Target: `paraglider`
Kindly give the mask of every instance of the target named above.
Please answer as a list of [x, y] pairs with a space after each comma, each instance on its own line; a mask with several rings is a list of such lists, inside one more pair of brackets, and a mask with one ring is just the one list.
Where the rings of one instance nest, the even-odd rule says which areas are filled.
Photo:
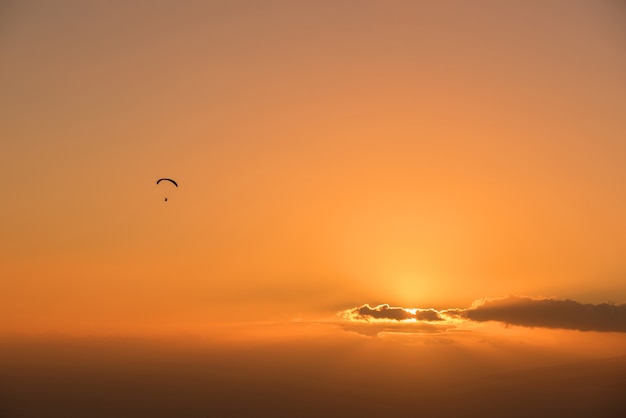
[[[161, 178], [156, 181], [157, 186], [161, 181], [168, 181], [175, 185], [178, 189], [178, 185], [177, 182], [171, 179], [167, 178]], [[166, 196], [164, 201], [167, 202], [168, 200], [168, 199]]]

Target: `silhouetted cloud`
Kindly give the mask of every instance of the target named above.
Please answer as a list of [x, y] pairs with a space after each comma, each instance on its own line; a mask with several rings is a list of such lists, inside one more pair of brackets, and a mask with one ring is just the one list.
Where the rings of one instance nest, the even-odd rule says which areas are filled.
[[429, 309], [421, 310], [418, 309], [415, 314], [415, 318], [418, 320], [425, 321], [441, 321], [442, 319], [437, 311], [433, 309]]
[[[415, 332], [440, 331], [440, 329], [429, 328], [430, 322], [435, 322], [452, 324], [467, 321], [483, 322], [490, 321], [497, 321], [505, 324], [532, 327], [559, 328], [586, 331], [615, 332], [626, 332], [626, 304], [618, 305], [606, 303], [600, 304], [584, 304], [575, 301], [550, 298], [535, 298], [519, 296], [508, 296], [503, 298], [478, 300], [468, 309], [455, 308], [443, 310], [395, 307], [385, 304], [372, 307], [367, 304], [340, 312], [341, 316], [352, 321], [370, 322], [363, 327], [378, 325], [371, 333], [360, 328], [358, 332], [370, 335], [374, 335], [382, 331], [392, 331], [409, 332], [413, 328]], [[446, 326], [446, 330], [454, 326]], [[389, 325], [394, 323], [398, 326]]]
[[387, 304], [379, 305], [375, 307], [371, 307], [367, 304], [341, 312], [340, 314], [349, 319], [363, 320], [367, 321], [373, 319], [392, 320], [401, 321], [408, 320], [431, 321], [440, 321], [444, 319], [439, 316], [439, 312], [433, 309], [410, 309], [399, 307], [392, 307]]
[[386, 304], [382, 304], [373, 308], [368, 305], [364, 305], [356, 309], [356, 313], [363, 318], [391, 319], [396, 320], [404, 320], [414, 318], [414, 315], [407, 311], [402, 308], [392, 307]]
[[605, 331], [626, 332], [626, 304], [616, 305], [606, 303], [600, 304], [584, 304], [570, 300], [546, 299], [512, 296], [504, 297], [506, 298], [486, 300], [474, 304], [472, 308], [465, 310], [461, 316], [474, 321], [499, 321], [507, 324], [531, 327], [539, 327], [573, 329], [584, 331]]

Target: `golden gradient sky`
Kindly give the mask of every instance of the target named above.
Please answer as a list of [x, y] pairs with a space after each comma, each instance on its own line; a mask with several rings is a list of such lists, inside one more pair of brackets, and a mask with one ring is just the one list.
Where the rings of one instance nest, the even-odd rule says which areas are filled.
[[[626, 302], [626, 7], [616, 1], [477, 1], [473, 2], [373, 1], [62, 1], [9, 1], [0, 6], [0, 167], [2, 178], [0, 214], [0, 331], [116, 332], [130, 329], [193, 328], [212, 323], [320, 318], [361, 304], [467, 309], [475, 299], [511, 294], [574, 299], [583, 303]], [[154, 183], [160, 177], [174, 177], [181, 187]]]

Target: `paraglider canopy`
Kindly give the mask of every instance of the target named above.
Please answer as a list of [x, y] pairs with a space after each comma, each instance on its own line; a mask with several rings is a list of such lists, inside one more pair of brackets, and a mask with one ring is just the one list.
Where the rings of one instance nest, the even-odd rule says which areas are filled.
[[178, 187], [178, 184], [174, 180], [167, 178], [162, 178], [156, 181], [157, 186], [161, 181], [168, 181], [172, 183], [177, 187]]

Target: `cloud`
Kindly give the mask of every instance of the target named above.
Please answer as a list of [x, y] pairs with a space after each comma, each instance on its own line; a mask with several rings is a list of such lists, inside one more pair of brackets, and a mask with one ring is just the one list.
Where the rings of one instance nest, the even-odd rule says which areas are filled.
[[425, 321], [439, 321], [443, 320], [439, 314], [439, 312], [433, 309], [427, 309], [421, 310], [417, 309], [415, 314], [415, 318], [418, 320]]
[[387, 304], [382, 304], [375, 307], [371, 307], [367, 304], [359, 307], [357, 307], [340, 312], [340, 315], [348, 319], [369, 321], [372, 320], [387, 320], [404, 321], [408, 320], [431, 321], [442, 321], [443, 319], [435, 309], [410, 309], [399, 307], [392, 307]]
[[535, 298], [515, 296], [508, 296], [504, 298], [485, 300], [475, 303], [471, 308], [464, 311], [460, 316], [475, 321], [499, 321], [507, 324], [531, 327], [561, 328], [585, 331], [603, 331], [626, 332], [626, 304], [616, 305], [606, 303], [600, 304], [584, 304], [570, 300], [561, 300], [549, 298]]
[[[392, 331], [408, 332], [412, 329], [416, 332], [434, 331], [438, 332], [442, 329], [432, 329], [428, 327], [433, 323], [446, 324], [445, 329], [452, 328], [460, 322], [478, 322], [497, 321], [508, 325], [568, 329], [584, 331], [615, 332], [626, 332], [626, 304], [616, 305], [607, 303], [599, 304], [585, 304], [570, 300], [562, 300], [551, 298], [536, 298], [520, 296], [508, 296], [503, 298], [491, 299], [484, 299], [474, 302], [470, 308], [465, 309], [455, 308], [444, 310], [396, 307], [385, 304], [372, 307], [367, 304], [340, 312], [338, 314], [352, 322], [368, 323], [360, 327], [358, 332], [374, 335], [381, 331]], [[370, 332], [364, 329], [375, 325], [377, 330]]]
[[404, 320], [414, 318], [414, 315], [402, 308], [391, 307], [386, 304], [380, 305], [373, 308], [366, 304], [356, 309], [356, 314], [362, 318], [390, 319], [397, 320]]

